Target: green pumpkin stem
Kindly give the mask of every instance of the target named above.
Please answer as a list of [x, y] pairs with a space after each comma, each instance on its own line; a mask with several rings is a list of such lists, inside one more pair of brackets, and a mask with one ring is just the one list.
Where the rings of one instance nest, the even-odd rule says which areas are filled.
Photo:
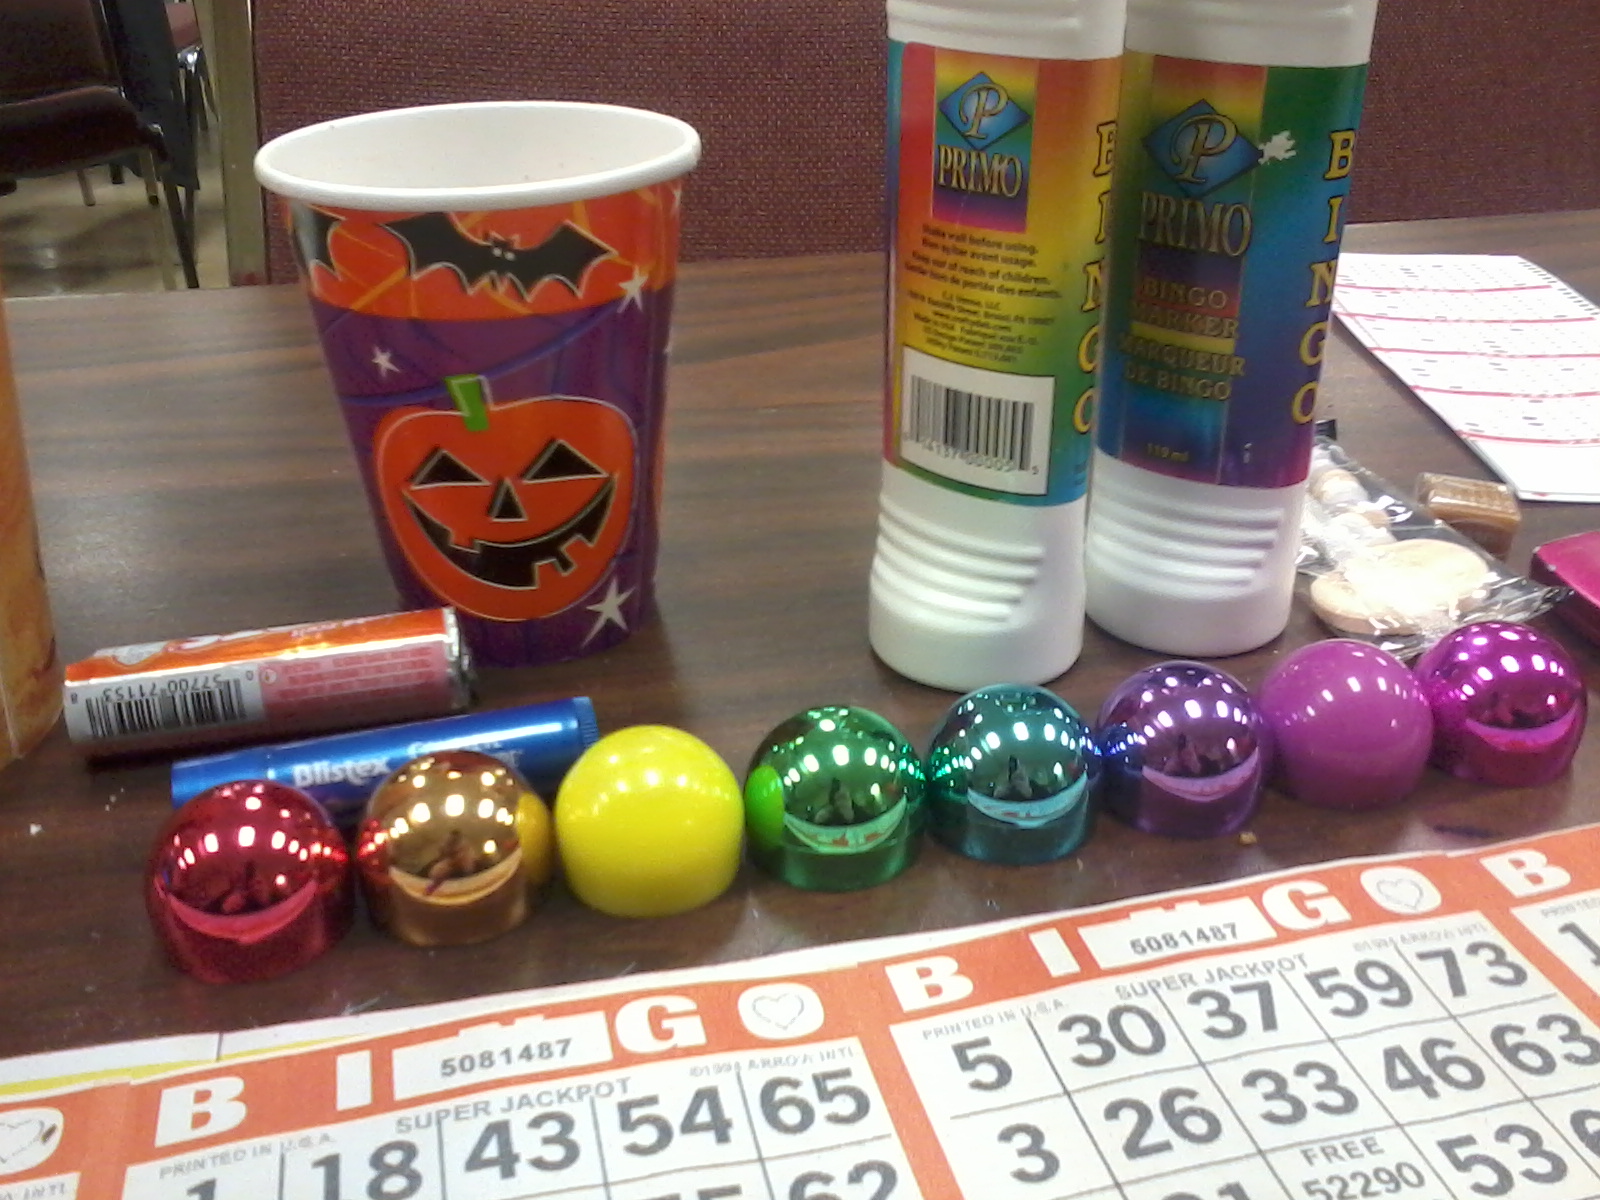
[[484, 378], [480, 375], [455, 375], [444, 378], [443, 382], [455, 406], [462, 416], [466, 428], [470, 431], [481, 432], [489, 429], [489, 415]]

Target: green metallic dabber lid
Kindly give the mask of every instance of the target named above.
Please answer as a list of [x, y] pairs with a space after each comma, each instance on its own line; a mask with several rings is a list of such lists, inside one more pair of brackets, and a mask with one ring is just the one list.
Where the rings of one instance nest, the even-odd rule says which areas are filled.
[[772, 730], [753, 754], [744, 789], [750, 858], [762, 869], [795, 887], [820, 891], [849, 891], [875, 886], [900, 874], [915, 859], [923, 821], [923, 771], [920, 759], [905, 736], [883, 717], [866, 709], [847, 706], [821, 706], [794, 715]]

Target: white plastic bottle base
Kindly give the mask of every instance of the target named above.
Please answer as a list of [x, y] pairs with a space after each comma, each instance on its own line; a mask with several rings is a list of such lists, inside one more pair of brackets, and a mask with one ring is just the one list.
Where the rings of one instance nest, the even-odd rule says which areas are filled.
[[1134, 645], [1168, 654], [1209, 657], [1241, 653], [1265, 644], [1284, 631], [1292, 602], [1304, 484], [1278, 489], [1230, 487], [1178, 479], [1123, 463], [1096, 450], [1091, 477], [1092, 516], [1085, 552], [1088, 615], [1100, 628]]
[[874, 651], [888, 666], [917, 682], [961, 692], [996, 683], [1043, 684], [1071, 667], [1081, 650], [1084, 594], [1081, 564], [1085, 509], [1083, 500], [1057, 506], [1028, 506], [974, 498], [928, 482], [885, 462], [880, 503], [879, 532], [870, 580], [869, 637]]

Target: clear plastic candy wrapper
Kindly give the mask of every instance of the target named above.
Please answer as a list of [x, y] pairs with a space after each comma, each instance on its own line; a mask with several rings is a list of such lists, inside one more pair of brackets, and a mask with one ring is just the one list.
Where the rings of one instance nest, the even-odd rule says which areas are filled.
[[1411, 497], [1361, 466], [1331, 439], [1319, 436], [1315, 441], [1302, 524], [1302, 542], [1298, 562], [1306, 597], [1317, 618], [1338, 634], [1372, 642], [1406, 659], [1414, 657], [1457, 627], [1483, 620], [1528, 621], [1548, 610], [1565, 595], [1565, 588], [1543, 586], [1506, 568], [1465, 537], [1438, 520]]

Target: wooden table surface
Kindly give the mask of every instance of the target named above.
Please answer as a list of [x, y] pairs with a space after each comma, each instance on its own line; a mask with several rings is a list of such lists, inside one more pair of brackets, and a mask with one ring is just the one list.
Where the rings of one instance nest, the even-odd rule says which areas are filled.
[[[164, 762], [87, 767], [57, 729], [40, 749], [0, 775], [0, 1057], [158, 1034], [227, 1029], [740, 958], [822, 942], [945, 927], [1106, 901], [1350, 855], [1466, 846], [1600, 819], [1600, 736], [1587, 739], [1569, 776], [1543, 789], [1493, 790], [1430, 773], [1409, 803], [1362, 816], [1315, 810], [1270, 792], [1252, 828], [1256, 841], [1166, 842], [1103, 819], [1080, 855], [1024, 870], [965, 861], [930, 843], [909, 873], [873, 891], [832, 896], [794, 891], [747, 868], [726, 895], [703, 910], [659, 921], [621, 921], [583, 909], [557, 886], [525, 927], [482, 946], [422, 952], [388, 939], [361, 919], [340, 947], [303, 971], [259, 985], [208, 987], [170, 968], [147, 926], [139, 890], [147, 849], [170, 804]], [[866, 643], [866, 596], [879, 474], [882, 260], [862, 256], [691, 265], [682, 279], [671, 381], [659, 621], [605, 655], [548, 669], [484, 673], [485, 707], [588, 693], [606, 729], [642, 722], [677, 724], [705, 739], [741, 774], [760, 736], [791, 712], [826, 701], [867, 705], [901, 726], [921, 749], [951, 695], [901, 680], [875, 660]], [[303, 300], [293, 288], [16, 300], [7, 305], [61, 652], [67, 662], [105, 645], [384, 611], [395, 605]], [[1419, 469], [1487, 477], [1476, 457], [1341, 331], [1330, 349], [1321, 396], [1346, 448], [1374, 470], [1407, 488]], [[1347, 250], [1522, 253], [1600, 300], [1600, 212], [1352, 228]], [[1054, 686], [1087, 715], [1125, 675], [1160, 658], [1090, 630], [1081, 661]], [[1600, 505], [1528, 504], [1510, 563], [1521, 570], [1538, 542], [1600, 525]], [[1253, 686], [1282, 654], [1323, 632], [1298, 608], [1282, 639], [1224, 665]], [[1600, 656], [1551, 623], [1580, 657], [1592, 691], [1600, 680]]]

